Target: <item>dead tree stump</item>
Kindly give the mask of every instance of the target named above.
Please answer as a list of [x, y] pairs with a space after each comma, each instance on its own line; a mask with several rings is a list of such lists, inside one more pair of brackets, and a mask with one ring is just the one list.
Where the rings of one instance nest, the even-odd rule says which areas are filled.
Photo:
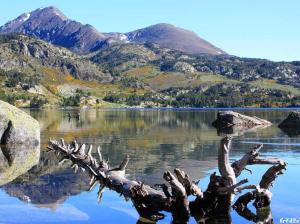
[[[68, 145], [62, 138], [60, 141], [50, 139], [48, 149], [56, 151], [61, 158], [61, 162], [68, 160], [72, 162], [72, 166], [75, 172], [80, 168], [88, 172], [91, 177], [90, 185], [92, 189], [99, 182], [98, 200], [100, 201], [105, 188], [108, 188], [117, 192], [124, 197], [131, 200], [140, 216], [154, 221], [164, 218], [162, 211], [170, 212], [172, 214], [174, 223], [187, 223], [191, 215], [198, 220], [203, 220], [215, 217], [226, 217], [230, 221], [230, 212], [235, 195], [244, 191], [248, 191], [240, 196], [234, 203], [233, 208], [241, 215], [250, 220], [254, 220], [257, 216], [251, 213], [247, 206], [252, 200], [257, 210], [266, 208], [270, 205], [271, 199], [271, 193], [269, 189], [276, 177], [281, 174], [287, 164], [278, 158], [264, 158], [259, 156], [259, 151], [263, 145], [256, 146], [240, 159], [230, 165], [229, 156], [231, 141], [231, 137], [226, 137], [221, 140], [218, 155], [218, 163], [219, 175], [216, 173], [211, 174], [210, 181], [206, 190], [202, 191], [196, 182], [190, 179], [187, 173], [177, 168], [175, 169], [173, 174], [169, 171], [164, 172], [164, 178], [168, 184], [160, 184], [156, 185], [161, 189], [156, 189], [144, 183], [128, 179], [125, 175], [126, 167], [129, 161], [129, 156], [125, 156], [123, 161], [119, 167], [113, 168], [109, 166], [108, 162], [103, 159], [100, 147], [97, 148], [98, 156], [97, 160], [92, 154], [92, 144], [88, 147], [84, 144], [79, 145], [75, 140]], [[258, 185], [244, 185], [249, 182], [247, 179], [237, 180], [239, 176], [247, 166], [254, 164], [273, 164], [266, 172]], [[189, 201], [190, 194], [194, 196], [193, 200]]]

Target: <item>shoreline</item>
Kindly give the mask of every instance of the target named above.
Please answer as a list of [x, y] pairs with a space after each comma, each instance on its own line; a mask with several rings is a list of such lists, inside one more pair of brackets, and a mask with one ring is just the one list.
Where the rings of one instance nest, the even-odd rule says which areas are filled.
[[300, 110], [300, 107], [270, 107], [266, 108], [252, 107], [234, 107], [220, 108], [216, 107], [198, 108], [191, 107], [181, 108], [160, 107], [152, 108], [132, 107], [114, 108], [82, 108], [78, 107], [60, 108], [54, 108], [56, 107], [50, 108], [37, 108], [23, 107], [22, 110], [66, 110], [64, 111], [81, 110], [83, 111], [88, 110], [112, 110], [116, 111], [118, 110], [122, 111], [122, 110], [126, 111], [129, 110], [127, 111], [133, 110], [131, 111], [137, 110], [135, 111], [143, 110], [152, 111], [158, 110], [183, 111], [195, 111], [216, 110], [224, 110], [222, 111], [229, 110], [236, 110], [243, 111], [250, 110], [248, 111], [255, 110]]

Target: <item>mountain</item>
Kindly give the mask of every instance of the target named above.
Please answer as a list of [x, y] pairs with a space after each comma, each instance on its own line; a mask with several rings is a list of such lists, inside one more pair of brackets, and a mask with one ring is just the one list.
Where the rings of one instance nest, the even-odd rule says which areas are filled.
[[0, 28], [0, 68], [0, 99], [20, 107], [62, 106], [89, 107], [121, 107], [128, 106], [151, 107], [241, 107], [290, 106], [297, 105], [300, 100], [300, 62], [276, 62], [260, 59], [242, 58], [229, 55], [200, 38], [192, 32], [167, 24], [159, 24], [128, 33], [100, 33], [89, 25], [83, 25], [77, 22], [70, 20], [54, 7], [47, 7], [20, 16], [16, 19], [9, 22]]
[[90, 25], [84, 25], [78, 22], [68, 19], [59, 9], [52, 7], [41, 8], [29, 13], [25, 13], [13, 20], [0, 27], [0, 33], [4, 34], [13, 33], [19, 33], [39, 38], [51, 43], [65, 47], [77, 53], [86, 53], [95, 51], [106, 47], [113, 43], [117, 42], [125, 43], [129, 42], [134, 43], [147, 43], [147, 42], [160, 44], [163, 47], [178, 50], [189, 53], [202, 53], [216, 55], [221, 54], [225, 54], [225, 52], [199, 37], [194, 33], [188, 30], [182, 29], [169, 24], [158, 24], [131, 32], [127, 33], [104, 33], [98, 32], [95, 28]]
[[125, 34], [130, 42], [139, 43], [144, 43], [148, 42], [152, 43], [156, 43], [162, 46], [162, 47], [179, 50], [188, 53], [194, 53], [198, 54], [201, 53], [209, 54], [213, 55], [226, 54], [225, 52], [206, 41], [201, 38], [195, 33], [191, 31], [174, 26], [170, 24], [161, 23], [131, 32]]
[[99, 32], [94, 28], [90, 25], [84, 25], [78, 22], [68, 19], [61, 11], [54, 7], [48, 7], [46, 8], [40, 8], [32, 12], [23, 14], [14, 20], [10, 21], [0, 28], [0, 33], [6, 34], [9, 33], [19, 33], [39, 38], [47, 41], [53, 44], [59, 45], [67, 48], [72, 50], [76, 52], [88, 52], [93, 49], [97, 49], [97, 47], [102, 40], [106, 39], [105, 35]]

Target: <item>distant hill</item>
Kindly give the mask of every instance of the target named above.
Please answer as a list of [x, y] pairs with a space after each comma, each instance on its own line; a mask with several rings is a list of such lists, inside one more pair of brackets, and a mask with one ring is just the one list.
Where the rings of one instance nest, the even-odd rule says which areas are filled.
[[163, 47], [174, 49], [189, 53], [202, 53], [216, 55], [221, 54], [225, 54], [225, 52], [199, 37], [193, 32], [167, 24], [158, 24], [131, 32], [127, 33], [104, 33], [98, 32], [95, 28], [90, 25], [84, 25], [79, 22], [69, 19], [58, 9], [54, 7], [44, 7], [31, 12], [22, 14], [22, 15], [0, 27], [0, 33], [4, 34], [13, 33], [19, 33], [39, 38], [47, 41], [53, 44], [60, 45], [78, 53], [87, 53], [107, 47], [112, 42], [121, 42], [125, 43], [129, 42], [134, 43], [144, 43], [148, 42], [160, 44]]
[[216, 47], [210, 43], [204, 40], [198, 36], [194, 32], [174, 26], [170, 24], [161, 23], [131, 32], [126, 34], [130, 42], [139, 43], [145, 43], [149, 42], [152, 43], [156, 43], [162, 46], [167, 48], [174, 49], [189, 53], [193, 53], [197, 54], [202, 53], [209, 54], [213, 55], [226, 54], [224, 51]]

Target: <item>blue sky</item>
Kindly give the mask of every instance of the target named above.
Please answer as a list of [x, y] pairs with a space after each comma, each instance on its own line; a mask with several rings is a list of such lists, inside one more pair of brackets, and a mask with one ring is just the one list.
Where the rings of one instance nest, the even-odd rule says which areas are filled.
[[10, 0], [1, 2], [0, 17], [0, 23], [1, 25], [10, 20], [25, 12], [31, 11], [37, 8], [53, 5], [59, 8], [68, 17], [83, 23], [88, 23], [96, 27], [99, 31], [106, 32], [114, 31], [125, 32], [130, 31], [150, 25], [162, 22], [170, 23], [180, 27], [192, 30], [200, 36], [231, 54], [246, 57], [254, 57], [265, 58], [278, 61], [283, 60], [289, 61], [294, 60], [300, 60], [300, 31], [299, 27], [300, 17], [300, 0], [294, 0], [193, 0], [83, 0], [28, 0], [24, 1], [16, 0]]

